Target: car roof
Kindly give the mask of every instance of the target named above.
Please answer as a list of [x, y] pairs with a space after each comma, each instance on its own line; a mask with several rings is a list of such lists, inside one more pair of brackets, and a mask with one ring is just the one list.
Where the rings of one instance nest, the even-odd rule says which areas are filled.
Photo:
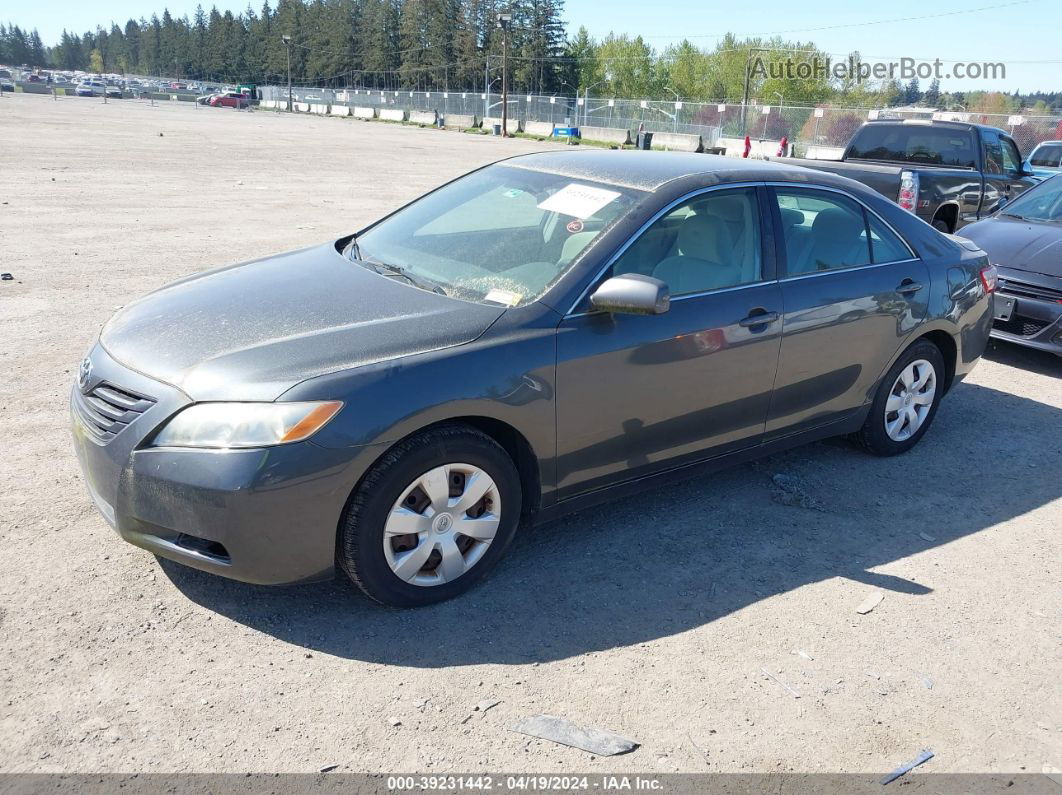
[[716, 183], [771, 181], [813, 182], [820, 184], [849, 187], [853, 184], [851, 180], [822, 171], [770, 161], [693, 153], [651, 151], [585, 150], [581, 151], [551, 151], [518, 156], [501, 161], [501, 164], [578, 179], [582, 179], [652, 192], [675, 180], [693, 176], [711, 176]]

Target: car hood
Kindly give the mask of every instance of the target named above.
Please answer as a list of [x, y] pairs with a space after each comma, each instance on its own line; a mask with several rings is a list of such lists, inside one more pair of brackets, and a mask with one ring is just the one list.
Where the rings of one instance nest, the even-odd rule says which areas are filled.
[[175, 282], [121, 309], [104, 327], [99, 341], [112, 357], [138, 372], [181, 388], [193, 400], [274, 400], [296, 383], [311, 377], [404, 356], [460, 345], [478, 338], [505, 310], [501, 308], [461, 301], [410, 286], [405, 282], [378, 274], [342, 256], [333, 244], [326, 245], [210, 271]]
[[1062, 277], [1062, 225], [1022, 221], [1017, 219], [998, 216], [963, 227], [960, 234], [974, 242], [987, 253], [994, 264], [1012, 269]]

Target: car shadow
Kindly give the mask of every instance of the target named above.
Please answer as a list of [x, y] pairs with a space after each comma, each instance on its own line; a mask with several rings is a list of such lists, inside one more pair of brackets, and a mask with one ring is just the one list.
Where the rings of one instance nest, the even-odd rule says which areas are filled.
[[998, 363], [1030, 371], [1038, 374], [1056, 378], [1062, 378], [1062, 357], [1052, 353], [993, 338], [984, 354], [985, 359]]
[[[1062, 427], [1062, 409], [980, 386], [959, 384], [939, 411], [933, 428], [914, 451], [888, 460], [865, 455], [843, 440], [831, 440], [626, 498], [567, 517], [519, 536], [493, 574], [470, 593], [442, 605], [404, 611], [382, 608], [365, 599], [343, 576], [327, 583], [280, 588], [246, 585], [161, 560], [163, 571], [188, 598], [228, 618], [289, 643], [337, 656], [382, 664], [431, 668], [467, 664], [544, 662], [670, 636], [709, 623], [760, 600], [831, 578], [846, 578], [874, 588], [918, 596], [932, 592], [931, 567], [921, 583], [872, 570], [972, 534], [1046, 504], [1062, 495], [1062, 458], [1056, 438], [1043, 429]], [[855, 587], [849, 611], [871, 591]]]

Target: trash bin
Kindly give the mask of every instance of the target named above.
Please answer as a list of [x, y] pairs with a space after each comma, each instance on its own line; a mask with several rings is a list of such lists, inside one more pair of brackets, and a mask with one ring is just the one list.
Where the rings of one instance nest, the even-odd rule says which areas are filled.
[[502, 128], [500, 124], [493, 124], [492, 129], [492, 133], [496, 136], [500, 136]]
[[636, 148], [640, 150], [650, 150], [653, 136], [653, 132], [641, 131], [637, 135], [637, 139]]

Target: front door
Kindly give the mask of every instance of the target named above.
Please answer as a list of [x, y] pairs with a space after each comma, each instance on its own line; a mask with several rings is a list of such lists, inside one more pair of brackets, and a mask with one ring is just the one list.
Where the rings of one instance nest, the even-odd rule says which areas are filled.
[[760, 189], [749, 187], [702, 192], [670, 208], [623, 251], [595, 286], [610, 276], [633, 272], [658, 278], [668, 284], [672, 298], [667, 313], [645, 316], [591, 311], [588, 301], [563, 320], [558, 328], [557, 413], [558, 461], [558, 496], [562, 499], [589, 490], [723, 452], [758, 444], [763, 434], [777, 362], [782, 310], [780, 287], [774, 277], [772, 246], [764, 247]]
[[826, 189], [778, 187], [772, 189], [783, 230], [786, 269], [780, 282], [785, 309], [778, 371], [766, 432], [767, 439], [818, 426], [853, 413], [872, 398], [877, 378], [925, 315], [930, 291], [928, 268], [879, 217], [846, 194]]

